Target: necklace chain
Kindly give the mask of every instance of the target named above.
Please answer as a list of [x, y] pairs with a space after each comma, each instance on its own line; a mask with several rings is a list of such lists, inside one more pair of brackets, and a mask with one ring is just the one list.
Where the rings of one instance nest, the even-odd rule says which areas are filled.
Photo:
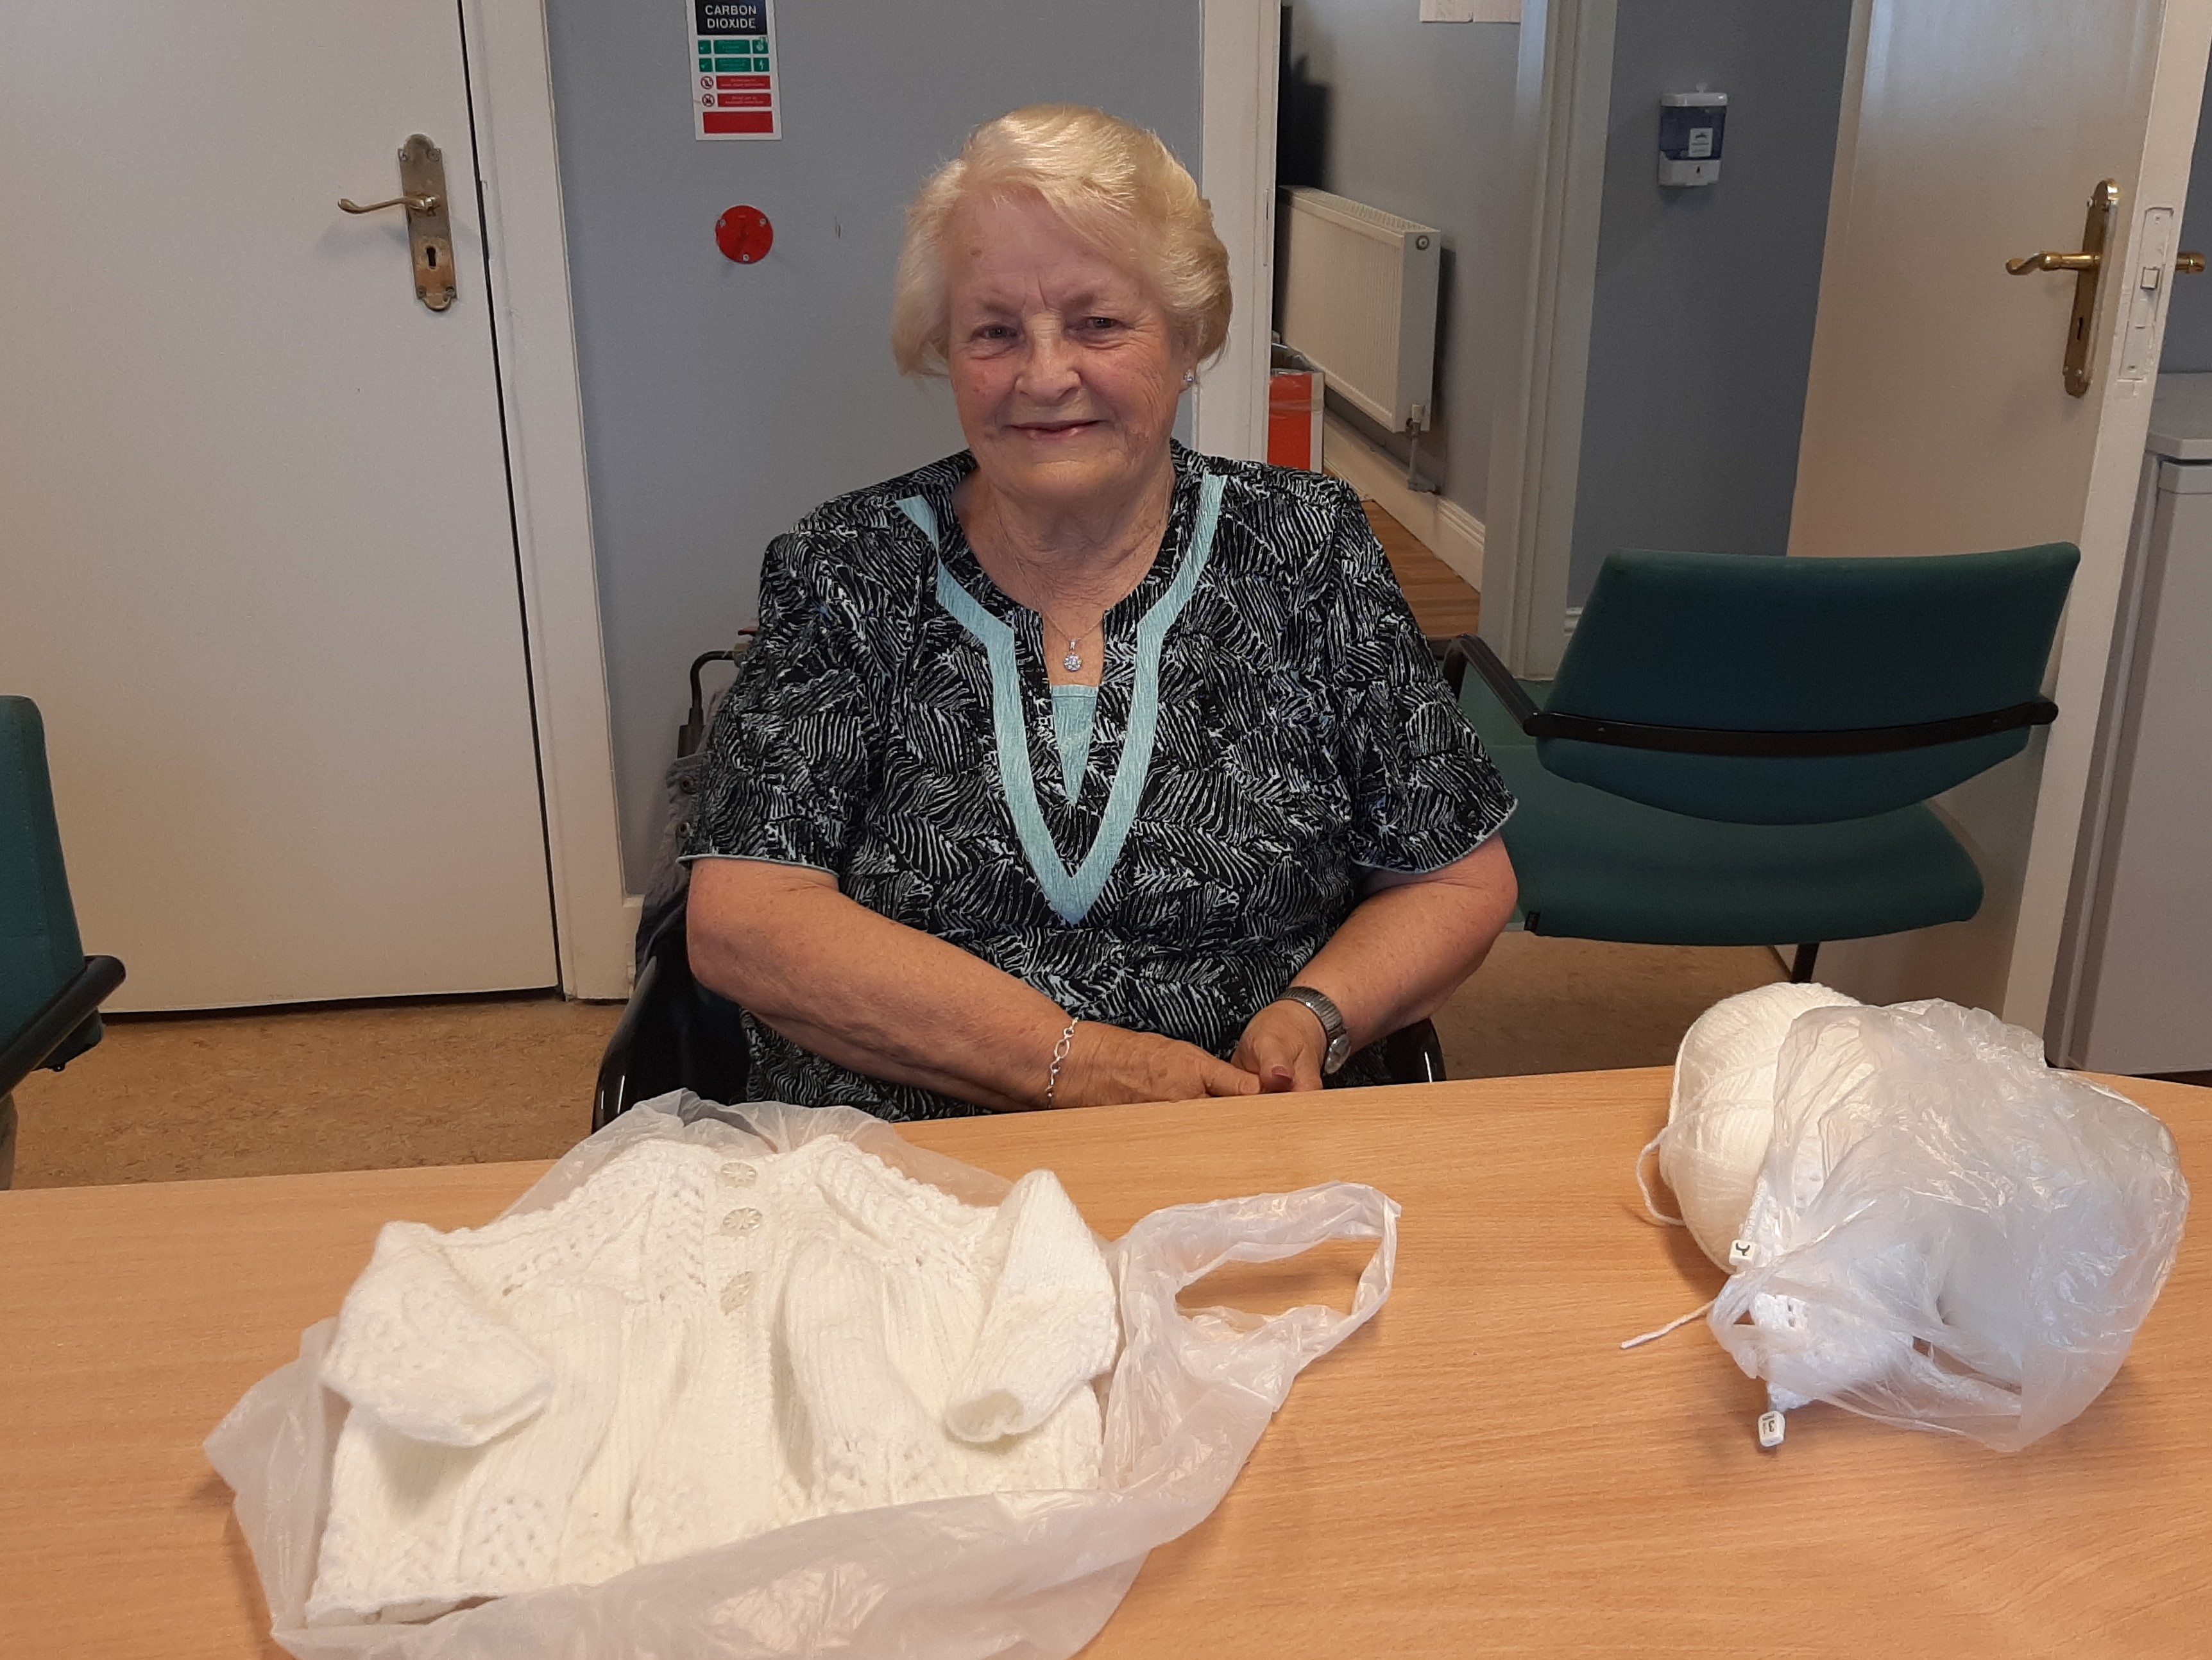
[[[1063, 669], [1071, 673], [1081, 672], [1085, 666], [1079, 635], [1068, 633], [1066, 648], [1060, 660]], [[993, 519], [992, 532], [994, 538], [1004, 540], [1003, 528], [998, 522], [997, 505], [994, 497], [990, 499], [990, 512]], [[1034, 608], [1040, 618], [1054, 634], [1064, 632], [1059, 624], [1040, 608]], [[1172, 491], [1167, 514], [1163, 518], [1163, 534], [1166, 518], [1172, 515]], [[1103, 627], [1103, 616], [1098, 626]], [[1148, 541], [1154, 538], [1141, 538]]]

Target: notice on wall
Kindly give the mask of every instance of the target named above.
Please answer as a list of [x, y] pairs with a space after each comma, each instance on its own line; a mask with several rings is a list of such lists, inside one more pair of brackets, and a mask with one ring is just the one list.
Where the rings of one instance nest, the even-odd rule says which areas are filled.
[[692, 78], [696, 139], [773, 139], [781, 137], [779, 77], [770, 0], [684, 0], [694, 46]]

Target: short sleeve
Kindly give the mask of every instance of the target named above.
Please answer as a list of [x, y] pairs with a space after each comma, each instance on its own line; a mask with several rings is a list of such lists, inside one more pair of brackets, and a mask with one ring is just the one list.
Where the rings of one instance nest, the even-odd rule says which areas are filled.
[[1513, 798], [1444, 682], [1365, 514], [1349, 490], [1332, 539], [1334, 589], [1328, 607], [1328, 631], [1340, 719], [1340, 741], [1354, 792], [1349, 857], [1358, 866], [1411, 874], [1437, 871], [1472, 853], [1502, 826], [1515, 807]]
[[837, 873], [867, 799], [880, 740], [863, 672], [860, 611], [828, 566], [833, 556], [806, 536], [778, 537], [768, 551], [762, 573], [759, 632], [715, 718], [706, 747], [698, 804], [684, 858], [729, 857], [762, 860]]

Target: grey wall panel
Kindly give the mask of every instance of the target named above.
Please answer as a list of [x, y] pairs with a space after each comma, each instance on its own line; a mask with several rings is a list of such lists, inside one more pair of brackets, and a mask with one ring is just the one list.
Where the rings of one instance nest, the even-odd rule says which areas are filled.
[[[788, 0], [775, 9], [785, 137], [775, 142], [696, 142], [684, 13], [678, 0], [547, 0], [626, 866], [634, 889], [646, 879], [658, 833], [659, 787], [685, 701], [684, 671], [695, 654], [728, 643], [754, 617], [759, 559], [767, 542], [817, 502], [958, 448], [961, 438], [943, 386], [902, 381], [889, 360], [887, 319], [903, 206], [922, 179], [979, 122], [1024, 103], [1061, 100], [1097, 104], [1157, 131], [1195, 171], [1200, 128], [1199, 0], [1127, 0], [1108, 9], [1059, 0], [963, 0], [956, 6], [888, 5], [878, 0]], [[723, 259], [712, 238], [716, 216], [738, 204], [759, 207], [775, 223], [774, 252], [750, 268]]]
[[[1285, 183], [1317, 185], [1444, 231], [1435, 427], [1421, 440], [1425, 475], [1440, 483], [1443, 495], [1480, 519], [1485, 517], [1492, 409], [1501, 342], [1503, 292], [1512, 255], [1499, 240], [1510, 210], [1510, 142], [1519, 29], [1515, 26], [1421, 24], [1415, 0], [1297, 0], [1285, 8], [1287, 71], [1279, 131]], [[1354, 422], [1403, 459], [1408, 441], [1383, 434], [1354, 417]]]
[[[2212, 371], [2212, 274], [2179, 277], [2170, 299], [2160, 365], [2161, 373], [2198, 373]], [[2179, 247], [2203, 252], [2212, 246], [2212, 124], [2200, 116]], [[2212, 86], [2208, 86], [2208, 107], [2212, 107]]]
[[[1582, 603], [1606, 554], [1620, 546], [1781, 555], [1786, 549], [1848, 42], [1850, 0], [1620, 0], [1571, 585], [1571, 603]], [[1702, 88], [1730, 95], [1721, 179], [1712, 186], [1668, 190], [1656, 181], [1659, 95]]]

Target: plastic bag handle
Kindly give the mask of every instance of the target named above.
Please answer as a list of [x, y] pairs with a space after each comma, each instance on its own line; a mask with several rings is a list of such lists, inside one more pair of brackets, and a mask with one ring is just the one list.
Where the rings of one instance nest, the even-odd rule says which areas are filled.
[[[1291, 1192], [1169, 1207], [1144, 1217], [1113, 1249], [1122, 1292], [1125, 1333], [1133, 1349], [1176, 1331], [1187, 1365], [1204, 1355], [1206, 1371], [1234, 1378], [1280, 1402], [1297, 1372], [1346, 1339], [1380, 1310], [1394, 1284], [1400, 1205], [1376, 1189], [1361, 1184], [1334, 1183]], [[1176, 1301], [1182, 1291], [1226, 1263], [1282, 1261], [1340, 1239], [1375, 1239], [1378, 1246], [1360, 1275], [1351, 1309], [1343, 1314], [1323, 1304], [1304, 1304], [1265, 1318], [1240, 1310], [1207, 1310], [1185, 1314]]]

